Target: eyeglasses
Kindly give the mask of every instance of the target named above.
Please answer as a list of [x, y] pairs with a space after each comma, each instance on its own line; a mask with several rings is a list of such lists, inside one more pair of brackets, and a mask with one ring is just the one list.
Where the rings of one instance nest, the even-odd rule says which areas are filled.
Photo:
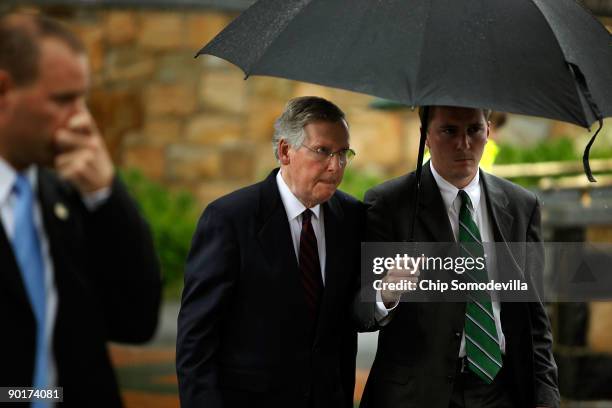
[[340, 167], [346, 167], [352, 160], [356, 154], [354, 150], [347, 148], [341, 149], [333, 153], [330, 149], [324, 147], [312, 148], [304, 144], [300, 145], [304, 147], [314, 154], [313, 156], [321, 163], [325, 162], [328, 163], [335, 156], [337, 156]]

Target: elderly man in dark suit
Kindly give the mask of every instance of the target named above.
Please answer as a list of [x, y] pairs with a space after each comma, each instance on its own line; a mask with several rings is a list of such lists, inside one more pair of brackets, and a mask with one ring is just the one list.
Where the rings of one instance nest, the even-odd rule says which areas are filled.
[[[552, 338], [549, 322], [542, 304], [538, 302], [526, 303], [475, 300], [461, 303], [432, 303], [398, 302], [402, 292], [379, 291], [376, 303], [357, 302], [357, 310], [364, 330], [380, 329], [377, 353], [360, 406], [372, 408], [411, 407], [445, 408], [450, 407], [507, 407], [526, 408], [559, 406], [556, 366], [552, 354]], [[479, 162], [489, 134], [488, 112], [480, 109], [435, 106], [429, 108], [428, 118], [421, 109], [422, 126], [426, 127], [431, 159], [423, 168], [420, 206], [414, 232], [416, 242], [449, 242], [471, 240], [472, 244], [483, 242], [524, 242], [540, 246], [540, 208], [536, 196], [520, 187], [479, 170]], [[398, 242], [410, 240], [410, 215], [414, 206], [415, 177], [412, 173], [384, 183], [365, 193], [368, 206], [366, 240], [377, 242]], [[534, 255], [518, 266], [526, 276], [542, 268], [542, 258]], [[392, 268], [385, 279], [388, 283], [403, 279], [417, 281], [418, 275], [411, 275], [411, 271]], [[487, 271], [501, 266], [488, 261]]]
[[273, 149], [280, 166], [263, 181], [232, 193], [211, 203], [203, 213], [194, 236], [186, 268], [184, 293], [178, 321], [177, 366], [181, 404], [184, 408], [277, 407], [352, 407], [355, 370], [356, 335], [350, 320], [352, 299], [358, 288], [358, 263], [362, 207], [357, 200], [337, 190], [345, 168], [354, 154], [349, 145], [349, 132], [344, 113], [329, 101], [315, 96], [292, 99], [274, 126]]
[[[159, 269], [148, 228], [117, 177], [106, 148], [85, 103], [90, 78], [84, 47], [72, 33], [55, 21], [39, 16], [14, 14], [0, 17], [0, 321], [3, 333], [0, 337], [0, 386], [31, 387], [41, 390], [56, 386], [64, 388], [64, 407], [118, 407], [122, 405], [106, 346], [107, 341], [141, 343], [152, 337], [157, 323], [161, 287]], [[54, 403], [39, 400], [32, 403], [33, 407], [51, 407]]]

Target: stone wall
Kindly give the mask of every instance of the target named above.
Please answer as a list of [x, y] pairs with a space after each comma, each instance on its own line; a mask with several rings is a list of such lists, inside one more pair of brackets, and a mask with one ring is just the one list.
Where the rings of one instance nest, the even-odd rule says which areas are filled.
[[[46, 6], [41, 10], [63, 20], [79, 33], [86, 43], [93, 73], [93, 84], [90, 100], [90, 106], [118, 165], [125, 168], [136, 167], [150, 177], [173, 187], [184, 188], [194, 192], [202, 205], [228, 192], [262, 178], [275, 164], [270, 143], [273, 122], [289, 98], [302, 95], [319, 95], [334, 101], [346, 112], [351, 126], [351, 143], [358, 154], [352, 166], [359, 169], [368, 168], [387, 178], [413, 169], [418, 145], [418, 121], [415, 113], [406, 109], [394, 112], [378, 111], [368, 107], [374, 98], [364, 95], [275, 78], [253, 77], [244, 82], [242, 71], [234, 66], [214, 57], [206, 56], [194, 59], [195, 53], [238, 14], [211, 9], [99, 8], [80, 6]], [[549, 133], [578, 135], [585, 132], [581, 128], [552, 123]]]
[[93, 73], [93, 83], [89, 104], [116, 162], [122, 168], [138, 168], [148, 176], [167, 185], [192, 191], [203, 205], [224, 194], [260, 179], [276, 166], [270, 143], [275, 119], [281, 112], [288, 99], [302, 95], [318, 95], [334, 101], [346, 112], [351, 126], [351, 143], [358, 154], [352, 166], [371, 169], [385, 175], [399, 174], [412, 168], [416, 155], [418, 126], [415, 112], [379, 112], [368, 107], [373, 97], [276, 78], [252, 77], [246, 81], [240, 69], [222, 60], [209, 56], [193, 59], [196, 52], [235, 17], [237, 13], [202, 9], [116, 9], [55, 7], [42, 10], [64, 21], [76, 30], [86, 43]]

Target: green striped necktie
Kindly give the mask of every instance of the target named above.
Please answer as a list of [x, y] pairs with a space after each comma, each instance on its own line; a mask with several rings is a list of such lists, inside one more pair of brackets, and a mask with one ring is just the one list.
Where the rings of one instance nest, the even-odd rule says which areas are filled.
[[[470, 294], [470, 301], [466, 303], [465, 326], [465, 343], [468, 368], [479, 377], [488, 384], [492, 383], [495, 377], [502, 367], [502, 355], [490, 297], [488, 293]], [[463, 256], [475, 257], [484, 257], [484, 250], [479, 229], [472, 215], [472, 203], [466, 191], [460, 190], [458, 194], [462, 201], [459, 216], [459, 242]], [[488, 282], [487, 269], [478, 270], [465, 271], [466, 279], [477, 282]]]

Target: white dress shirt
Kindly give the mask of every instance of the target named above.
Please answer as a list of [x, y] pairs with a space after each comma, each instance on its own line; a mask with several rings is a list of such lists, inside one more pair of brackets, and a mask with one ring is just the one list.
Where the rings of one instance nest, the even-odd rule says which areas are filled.
[[[473, 206], [472, 214], [480, 232], [483, 243], [494, 242], [493, 233], [490, 216], [487, 210], [486, 199], [486, 195], [482, 193], [482, 188], [478, 171], [470, 183], [463, 189], [469, 196]], [[459, 238], [459, 214], [461, 206], [461, 199], [458, 195], [459, 190], [453, 185], [440, 176], [430, 161], [431, 171], [440, 191], [449, 219], [453, 231], [453, 235], [457, 243]], [[505, 338], [502, 331], [500, 315], [500, 303], [497, 301], [492, 301], [492, 308], [500, 346], [502, 353], [505, 353]], [[496, 259], [494, 251], [485, 244], [487, 272], [490, 280], [496, 275]], [[465, 332], [463, 332], [459, 353], [459, 357], [463, 357], [466, 355], [465, 348]]]
[[[276, 179], [281, 198], [289, 223], [291, 231], [291, 235], [297, 261], [299, 262], [299, 248], [302, 225], [302, 213], [307, 209], [290, 190], [279, 171], [277, 174]], [[320, 204], [309, 209], [314, 213], [310, 220], [316, 237], [323, 284], [325, 284], [325, 270], [326, 250], [325, 241], [324, 214]]]
[[[57, 290], [55, 286], [53, 263], [51, 257], [48, 238], [43, 226], [41, 209], [37, 193], [38, 180], [35, 166], [31, 166], [23, 172], [30, 183], [34, 196], [34, 224], [40, 241], [43, 263], [45, 279], [46, 305], [46, 330], [47, 344], [49, 348], [47, 355], [49, 356], [48, 368], [49, 370], [48, 374], [49, 384], [52, 386], [57, 383], [56, 366], [52, 350], [53, 343], [52, 338], [57, 309]], [[17, 177], [16, 171], [0, 156], [0, 215], [5, 234], [11, 243], [14, 236], [14, 208], [16, 204], [16, 196], [12, 190]]]
[[[479, 173], [478, 171], [472, 180], [463, 190], [468, 194], [474, 208], [472, 213], [481, 235], [482, 243], [494, 242], [490, 216], [487, 210], [486, 197], [482, 192], [482, 187], [480, 181]], [[459, 215], [461, 204], [461, 199], [458, 195], [459, 189], [439, 175], [430, 161], [430, 166], [432, 174], [441, 194], [443, 201], [450, 223], [455, 241], [458, 241], [459, 235]], [[502, 329], [500, 315], [500, 303], [497, 301], [492, 301], [492, 307], [501, 350], [505, 353], [505, 338]], [[388, 310], [382, 301], [381, 294], [379, 290], [376, 295], [377, 304], [376, 311], [376, 317], [380, 325], [384, 325], [388, 323], [389, 312], [395, 308], [397, 304]], [[495, 253], [491, 253], [485, 244], [487, 272], [490, 280], [496, 276], [496, 260]], [[459, 358], [466, 356], [465, 345], [465, 332], [463, 332], [459, 352]]]
[[[36, 166], [32, 165], [23, 172], [30, 183], [34, 196], [34, 224], [40, 241], [45, 279], [46, 305], [46, 329], [47, 343], [49, 347], [48, 354], [50, 360], [48, 364], [49, 372], [48, 371], [49, 386], [57, 385], [57, 369], [52, 351], [53, 343], [52, 338], [57, 310], [58, 296], [54, 276], [54, 269], [50, 250], [48, 237], [44, 228], [40, 203], [38, 197], [38, 178]], [[16, 196], [12, 190], [17, 177], [16, 171], [0, 156], [0, 217], [7, 238], [12, 242], [14, 235], [14, 209], [16, 202]], [[84, 203], [89, 210], [93, 211], [105, 202], [111, 194], [110, 186], [82, 197]]]

